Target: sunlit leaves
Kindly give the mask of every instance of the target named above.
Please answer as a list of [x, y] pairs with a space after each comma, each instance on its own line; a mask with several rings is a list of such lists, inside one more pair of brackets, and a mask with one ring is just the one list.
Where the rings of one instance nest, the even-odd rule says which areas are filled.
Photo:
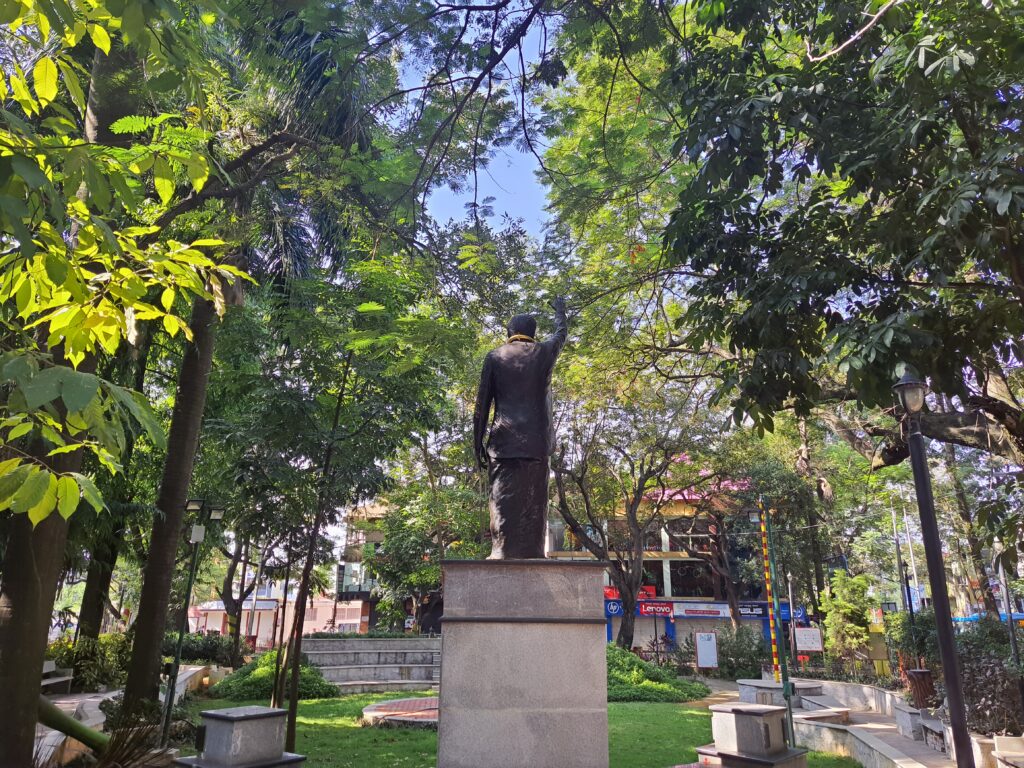
[[[0, 304], [7, 309], [0, 321], [5, 342], [0, 361], [0, 384], [6, 396], [0, 406], [0, 440], [15, 458], [0, 463], [0, 508], [27, 515], [34, 526], [55, 511], [67, 518], [83, 498], [99, 511], [104, 503], [87, 475], [57, 471], [64, 454], [88, 453], [102, 467], [115, 472], [132, 429], [161, 445], [164, 433], [142, 395], [117, 387], [79, 366], [91, 355], [114, 354], [125, 340], [133, 339], [141, 322], [156, 322], [176, 334], [191, 335], [187, 323], [174, 313], [176, 296], [209, 298], [224, 313], [224, 285], [244, 276], [238, 269], [218, 264], [225, 242], [204, 236], [191, 243], [172, 240], [153, 223], [179, 195], [178, 180], [189, 176], [185, 189], [201, 190], [211, 173], [200, 109], [118, 120], [111, 128], [128, 138], [109, 147], [82, 133], [90, 56], [74, 50], [84, 41], [109, 55], [116, 35], [156, 78], [167, 76], [179, 86], [188, 78], [173, 67], [195, 70], [208, 66], [181, 32], [180, 6], [146, 1], [105, 4], [91, 0], [0, 2], [0, 19], [15, 37], [27, 71], [14, 61], [0, 76], [0, 97], [17, 103], [0, 113], [0, 293]], [[47, 349], [61, 349], [61, 359], [52, 358]]]
[[54, 100], [57, 94], [58, 79], [57, 66], [51, 58], [45, 56], [38, 59], [33, 69], [33, 77], [35, 90], [41, 107]]
[[48, 356], [27, 352], [8, 352], [0, 355], [0, 382], [9, 392], [5, 405], [0, 406], [0, 439], [17, 458], [0, 463], [0, 510], [9, 508], [16, 513], [28, 513], [34, 525], [56, 510], [66, 518], [77, 506], [80, 493], [97, 509], [102, 508], [102, 501], [92, 482], [81, 474], [62, 474], [41, 463], [30, 449], [33, 443], [41, 442], [50, 458], [80, 450], [88, 452], [111, 471], [118, 469], [118, 457], [125, 448], [127, 426], [133, 424], [156, 445], [162, 445], [164, 440], [162, 428], [143, 395], [109, 383], [90, 373], [55, 364]]

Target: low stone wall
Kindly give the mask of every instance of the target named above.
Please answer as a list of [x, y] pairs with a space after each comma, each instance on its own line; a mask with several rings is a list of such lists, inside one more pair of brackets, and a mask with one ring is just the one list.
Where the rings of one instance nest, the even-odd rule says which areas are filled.
[[823, 693], [836, 699], [852, 710], [867, 710], [890, 716], [894, 715], [894, 708], [896, 704], [904, 701], [900, 693], [886, 690], [872, 685], [822, 680], [817, 682], [821, 683]]
[[864, 730], [859, 728], [817, 721], [794, 719], [795, 736], [798, 745], [811, 750], [834, 753], [850, 757], [866, 768], [924, 768], [923, 764], [910, 758]]

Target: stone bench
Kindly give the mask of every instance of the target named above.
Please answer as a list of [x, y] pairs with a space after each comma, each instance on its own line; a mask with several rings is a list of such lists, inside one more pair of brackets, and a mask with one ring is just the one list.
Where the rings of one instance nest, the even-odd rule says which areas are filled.
[[42, 692], [70, 693], [73, 678], [72, 670], [57, 667], [55, 662], [51, 660], [44, 661], [40, 686]]
[[921, 711], [912, 705], [904, 702], [895, 702], [893, 706], [893, 715], [896, 723], [897, 729], [901, 736], [917, 741], [923, 740], [922, 718]]
[[[746, 703], [779, 706], [785, 706], [782, 683], [772, 680], [750, 679], [738, 679], [737, 683], [740, 701]], [[820, 681], [799, 680], [790, 680], [791, 692], [791, 702], [793, 707], [801, 707], [801, 696], [823, 696], [822, 685]]]
[[937, 751], [946, 752], [945, 730], [945, 726], [943, 722], [937, 718], [926, 716], [922, 714], [920, 721], [922, 732], [922, 738], [926, 745]]
[[283, 745], [285, 740], [286, 710], [259, 706], [246, 706], [201, 712], [203, 735], [201, 756], [175, 759], [175, 765], [202, 768], [271, 768], [305, 762], [305, 756], [284, 752]]
[[993, 736], [994, 750], [992, 754], [1000, 768], [1024, 768], [1024, 737]]

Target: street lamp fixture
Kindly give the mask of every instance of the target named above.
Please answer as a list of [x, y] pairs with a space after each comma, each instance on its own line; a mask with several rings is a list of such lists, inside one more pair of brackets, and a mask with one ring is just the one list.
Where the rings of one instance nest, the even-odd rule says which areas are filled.
[[908, 414], [913, 415], [920, 413], [923, 408], [928, 388], [925, 382], [909, 369], [905, 373], [893, 387], [895, 393], [903, 410]]
[[936, 624], [937, 637], [944, 678], [953, 741], [959, 768], [974, 768], [973, 748], [967, 725], [959, 661], [956, 650], [940, 535], [938, 529], [924, 439], [920, 429], [920, 414], [924, 406], [927, 389], [926, 383], [908, 368], [893, 389], [905, 413], [908, 445], [913, 473], [921, 523], [922, 540], [925, 550]]
[[224, 508], [220, 504], [208, 504], [206, 499], [187, 499], [185, 506], [185, 512], [195, 514], [195, 522], [192, 526], [189, 539], [192, 549], [192, 554], [187, 585], [179, 628], [174, 658], [169, 670], [164, 707], [161, 738], [161, 746], [166, 746], [168, 740], [175, 696], [175, 691], [184, 638], [188, 628], [188, 614], [191, 596], [198, 568], [201, 550], [201, 545], [205, 538], [205, 525], [208, 521], [224, 519]]

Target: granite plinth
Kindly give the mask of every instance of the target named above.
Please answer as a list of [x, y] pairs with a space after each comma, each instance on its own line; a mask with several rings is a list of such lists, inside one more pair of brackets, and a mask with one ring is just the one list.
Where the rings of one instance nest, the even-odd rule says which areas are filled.
[[205, 731], [203, 751], [199, 757], [185, 758], [175, 761], [177, 765], [217, 768], [269, 768], [273, 766], [288, 765], [304, 761], [306, 757], [284, 752], [286, 721], [286, 710], [259, 706], [247, 706], [201, 712], [201, 717]]
[[711, 705], [713, 738], [715, 745], [719, 750], [753, 756], [770, 756], [786, 751], [785, 725], [786, 709], [783, 707], [745, 703]]
[[715, 766], [720, 765], [724, 768], [751, 768], [763, 766], [770, 768], [807, 768], [807, 750], [798, 748], [789, 748], [783, 752], [768, 756], [749, 755], [730, 752], [718, 749], [713, 744], [696, 748], [700, 766]]
[[496, 560], [492, 561], [451, 561], [444, 563], [445, 614], [442, 624], [442, 655], [439, 709], [438, 768], [604, 768], [608, 767], [606, 662], [603, 605], [603, 563], [542, 560]]

